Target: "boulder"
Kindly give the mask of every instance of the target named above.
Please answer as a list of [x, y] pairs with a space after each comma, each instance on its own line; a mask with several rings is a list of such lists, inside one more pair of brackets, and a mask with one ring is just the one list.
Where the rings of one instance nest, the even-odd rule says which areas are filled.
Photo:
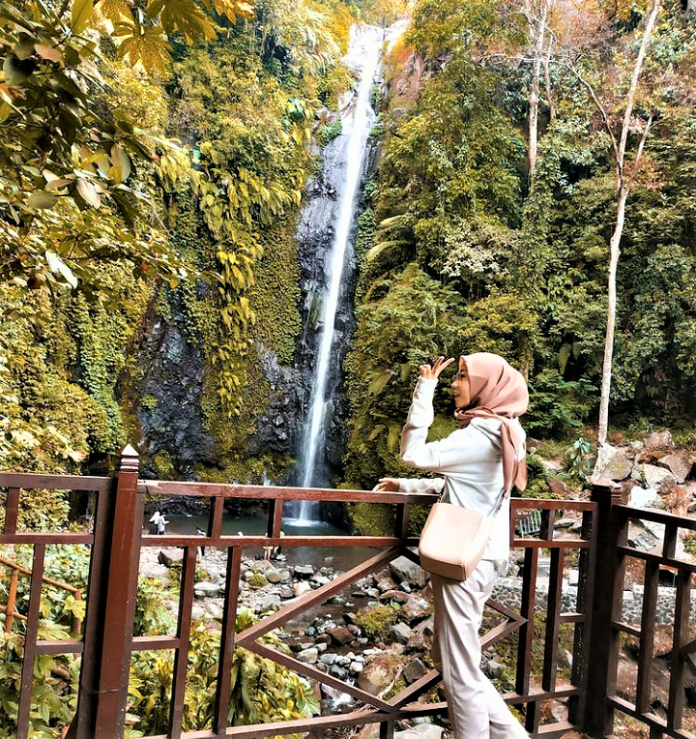
[[664, 484], [672, 485], [676, 484], [676, 479], [670, 470], [655, 465], [643, 464], [640, 468], [641, 477], [644, 479], [649, 488], [653, 488], [659, 491]]
[[161, 579], [165, 578], [168, 571], [168, 567], [160, 562], [151, 562], [141, 562], [139, 571], [142, 576], [152, 579]]
[[569, 518], [560, 519], [553, 524], [556, 529], [569, 529], [576, 523], [575, 519]]
[[628, 450], [621, 448], [612, 448], [612, 453], [607, 452], [603, 458], [607, 460], [600, 470], [596, 470], [595, 476], [601, 479], [610, 479], [616, 481], [624, 480], [630, 476], [633, 468], [633, 461], [628, 455]]
[[429, 579], [429, 575], [421, 567], [404, 556], [401, 556], [390, 563], [389, 568], [393, 577], [397, 583], [407, 582], [410, 586], [414, 586], [421, 590], [426, 585]]
[[693, 464], [692, 457], [689, 452], [683, 451], [676, 451], [663, 457], [657, 462], [658, 466], [669, 470], [673, 475], [677, 483], [681, 484], [685, 482], [687, 477], [690, 475]]
[[643, 550], [648, 551], [652, 550], [659, 542], [658, 538], [641, 524], [631, 521], [629, 527], [627, 540], [630, 546]]
[[405, 623], [400, 622], [391, 626], [389, 634], [391, 639], [400, 644], [407, 644], [411, 635], [411, 628]]
[[421, 659], [415, 658], [410, 661], [405, 667], [402, 674], [407, 684], [410, 684], [415, 682], [424, 676], [428, 671], [428, 669]]
[[340, 646], [346, 645], [352, 640], [354, 635], [345, 627], [340, 626], [328, 630], [327, 632], [330, 636], [333, 643]]
[[437, 725], [432, 723], [419, 723], [412, 727], [403, 731], [397, 732], [394, 733], [394, 739], [442, 739], [443, 727]]
[[364, 690], [372, 695], [377, 695], [380, 693], [392, 683], [403, 663], [403, 659], [400, 656], [390, 652], [380, 654], [376, 654], [360, 673], [357, 680], [357, 684], [360, 689]]
[[660, 449], [673, 448], [674, 445], [671, 433], [667, 428], [666, 430], [649, 434], [645, 439], [644, 445], [646, 449], [650, 450], [653, 449]]
[[281, 570], [275, 567], [271, 567], [266, 569], [265, 575], [269, 583], [287, 582], [291, 580], [292, 576], [289, 570]]
[[422, 652], [428, 648], [428, 643], [425, 636], [422, 631], [420, 631], [415, 628], [411, 630], [411, 634], [406, 645], [405, 653]]
[[571, 488], [567, 484], [557, 477], [553, 476], [550, 476], [547, 481], [549, 486], [553, 493], [563, 498], [568, 498], [572, 492]]
[[176, 547], [170, 547], [160, 550], [157, 561], [169, 568], [175, 565], [182, 564], [184, 555], [183, 549]]
[[657, 491], [652, 488], [645, 489], [637, 486], [633, 486], [630, 492], [628, 500], [628, 505], [633, 507], [642, 508], [646, 508], [657, 502], [659, 498]]
[[414, 630], [419, 632], [427, 636], [433, 637], [434, 631], [434, 616], [429, 616], [429, 617], [415, 626]]

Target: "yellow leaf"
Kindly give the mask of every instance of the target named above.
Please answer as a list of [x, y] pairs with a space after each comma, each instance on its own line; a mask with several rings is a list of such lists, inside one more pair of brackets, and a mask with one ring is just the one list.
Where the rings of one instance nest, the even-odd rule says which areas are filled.
[[94, 9], [92, 0], [74, 0], [71, 13], [71, 29], [73, 34], [78, 35], [82, 33], [86, 28]]

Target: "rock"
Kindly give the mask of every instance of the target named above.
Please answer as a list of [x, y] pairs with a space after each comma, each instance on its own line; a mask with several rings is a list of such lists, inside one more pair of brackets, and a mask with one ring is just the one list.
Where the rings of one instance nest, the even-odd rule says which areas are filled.
[[643, 526], [632, 521], [629, 524], [628, 536], [627, 539], [630, 546], [647, 551], [651, 550], [658, 544], [659, 540], [648, 530]]
[[670, 470], [658, 466], [647, 464], [643, 464], [640, 468], [641, 479], [644, 479], [648, 487], [658, 490], [665, 484], [676, 485], [676, 479]]
[[646, 437], [644, 444], [645, 448], [649, 450], [654, 449], [658, 449], [673, 448], [674, 445], [670, 430], [667, 429], [660, 432], [653, 432]]
[[286, 587], [282, 587], [279, 592], [281, 599], [287, 600], [291, 599], [295, 597], [293, 589]]
[[322, 683], [320, 686], [321, 695], [323, 699], [331, 701], [336, 704], [347, 704], [355, 701], [355, 699], [350, 695], [343, 692], [339, 689], [333, 687]]
[[575, 519], [569, 518], [564, 518], [559, 520], [554, 523], [554, 527], [557, 529], [569, 529], [576, 523]]
[[341, 680], [345, 680], [347, 676], [347, 670], [337, 664], [333, 664], [329, 669], [329, 674]]
[[414, 631], [415, 630], [427, 636], [433, 636], [434, 632], [434, 616], [431, 616], [426, 619], [414, 627]]
[[296, 565], [293, 571], [295, 575], [300, 578], [309, 578], [313, 576], [315, 571], [313, 566], [309, 565]]
[[381, 594], [379, 598], [382, 601], [392, 601], [401, 604], [405, 604], [409, 598], [409, 594], [401, 590], [390, 590]]
[[353, 625], [357, 624], [357, 614], [353, 612], [345, 612], [341, 615], [343, 619], [346, 624]]
[[217, 596], [221, 591], [223, 589], [220, 584], [206, 582], [194, 583], [194, 595], [198, 598], [207, 598]]
[[389, 568], [393, 577], [397, 583], [407, 582], [410, 585], [422, 589], [427, 583], [429, 579], [429, 575], [421, 567], [404, 556], [401, 556], [390, 563]]
[[194, 622], [201, 619], [205, 617], [207, 613], [203, 605], [194, 603], [192, 607], [191, 616]]
[[432, 608], [430, 602], [423, 598], [413, 595], [411, 595], [402, 607], [402, 612], [408, 620], [410, 624], [412, 624], [425, 618], [432, 612]]
[[223, 619], [223, 611], [224, 609], [222, 601], [217, 599], [210, 599], [205, 603], [204, 607], [206, 611], [211, 618], [218, 619]]
[[141, 562], [139, 573], [143, 576], [152, 579], [162, 579], [166, 577], [168, 570], [167, 566], [158, 562]]
[[279, 595], [275, 594], [269, 594], [259, 599], [255, 605], [255, 610], [260, 613], [279, 610], [281, 606], [281, 600]]
[[389, 633], [391, 638], [398, 643], [406, 645], [411, 635], [411, 629], [406, 623], [395, 623], [390, 629]]
[[[379, 654], [375, 654], [374, 658], [370, 661], [360, 673], [357, 680], [358, 687], [373, 695], [377, 695], [392, 683], [403, 662], [402, 658], [395, 654], [391, 653], [383, 653]], [[366, 650], [365, 655], [366, 653], [371, 650]]]
[[628, 457], [628, 453], [626, 449], [612, 447], [613, 452], [609, 456], [609, 449], [603, 456], [607, 460], [603, 467], [594, 474], [600, 479], [610, 479], [616, 481], [624, 480], [630, 476], [633, 468], [633, 460]]
[[572, 491], [570, 487], [567, 484], [557, 477], [553, 476], [550, 476], [547, 481], [550, 488], [551, 488], [552, 492], [564, 498], [569, 497]]
[[306, 581], [302, 581], [297, 583], [293, 586], [293, 592], [295, 597], [298, 597], [312, 590], [311, 585]]
[[394, 739], [442, 739], [443, 727], [437, 725], [432, 723], [419, 723], [412, 727], [403, 731], [397, 732], [394, 733]]
[[317, 643], [329, 644], [332, 643], [332, 639], [329, 633], [323, 633], [318, 636], [316, 640]]
[[287, 582], [293, 579], [289, 570], [281, 570], [275, 567], [271, 567], [266, 569], [265, 574], [267, 580], [271, 583]]
[[504, 666], [494, 660], [490, 660], [487, 664], [487, 673], [491, 679], [499, 679], [503, 677], [504, 670]]
[[160, 550], [158, 557], [158, 562], [169, 568], [175, 565], [182, 564], [184, 555], [183, 549], [176, 547], [168, 547], [168, 548]]
[[376, 584], [378, 591], [382, 594], [391, 591], [395, 590], [396, 586], [397, 586], [393, 579], [389, 576], [379, 577]]
[[688, 476], [690, 475], [693, 464], [691, 455], [685, 451], [677, 451], [663, 457], [657, 462], [658, 466], [663, 467], [672, 473], [678, 484], [683, 484]]
[[320, 662], [327, 665], [331, 665], [335, 663], [338, 659], [338, 655], [334, 653], [327, 653], [322, 654], [319, 658]]
[[407, 684], [415, 682], [428, 673], [428, 669], [421, 659], [415, 658], [410, 661], [405, 667], [402, 673]]
[[633, 507], [642, 508], [649, 507], [660, 499], [656, 490], [652, 488], [645, 489], [634, 485], [630, 492], [628, 500], [628, 505]]
[[361, 632], [361, 630], [359, 626], [353, 624], [349, 624], [347, 627], [348, 631], [355, 637], [360, 636]]
[[357, 676], [364, 668], [364, 663], [357, 660], [350, 663], [349, 669], [349, 673], [353, 676]]
[[297, 654], [297, 659], [308, 664], [316, 664], [318, 657], [318, 650], [313, 647], [308, 649], [303, 650]]
[[415, 628], [411, 630], [411, 634], [406, 645], [405, 653], [421, 652], [424, 651], [428, 648], [428, 644], [422, 631], [418, 631]]
[[327, 631], [331, 638], [334, 643], [340, 646], [347, 644], [352, 640], [354, 635], [345, 627], [337, 627]]

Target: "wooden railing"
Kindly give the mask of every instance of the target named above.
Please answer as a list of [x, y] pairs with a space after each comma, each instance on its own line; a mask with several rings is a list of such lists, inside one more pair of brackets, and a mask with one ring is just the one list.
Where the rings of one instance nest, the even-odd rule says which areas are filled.
[[[137, 454], [129, 446], [123, 452], [118, 479], [0, 473], [0, 488], [6, 489], [4, 533], [0, 534], [0, 544], [33, 544], [33, 561], [16, 739], [28, 739], [34, 662], [39, 654], [81, 654], [78, 708], [67, 735], [71, 739], [123, 736], [131, 653], [140, 650], [174, 650], [175, 658], [168, 733], [147, 739], [209, 739], [234, 736], [257, 737], [319, 730], [332, 727], [379, 723], [381, 739], [390, 739], [399, 720], [444, 713], [447, 704], [416, 702], [442, 679], [434, 669], [390, 699], [378, 697], [258, 641], [260, 637], [402, 555], [417, 563], [417, 537], [408, 536], [410, 506], [436, 501], [432, 495], [155, 481], [139, 480]], [[482, 639], [484, 649], [517, 631], [517, 659], [514, 691], [503, 698], [522, 712], [527, 730], [536, 737], [556, 737], [586, 725], [591, 705], [607, 676], [587, 669], [594, 650], [593, 635], [603, 627], [594, 608], [595, 568], [600, 528], [609, 525], [607, 498], [612, 491], [599, 486], [594, 501], [512, 500], [511, 547], [524, 551], [522, 598], [519, 612], [490, 600], [488, 604], [503, 620]], [[298, 546], [373, 547], [380, 551], [356, 567], [297, 599], [239, 634], [234, 634], [243, 548], [277, 545], [290, 549]], [[240, 645], [311, 679], [341, 689], [363, 705], [350, 713], [251, 726], [229, 726], [227, 720], [234, 649]], [[195, 577], [196, 549], [201, 546], [227, 550], [227, 571], [213, 727], [183, 733], [182, 723]], [[90, 547], [91, 557], [84, 631], [74, 639], [55, 642], [36, 639], [46, 545], [66, 543]], [[141, 547], [181, 546], [184, 555], [176, 633], [166, 636], [133, 636], [139, 561]], [[294, 500], [384, 503], [395, 505], [394, 533], [389, 536], [281, 536], [284, 502]], [[17, 530], [20, 499], [29, 502], [32, 489], [91, 490], [96, 496], [93, 532], [31, 532]], [[143, 535], [144, 494], [206, 498], [211, 502], [206, 535]], [[267, 502], [268, 516], [266, 536], [228, 536], [222, 530], [224, 500], [232, 497]], [[561, 610], [564, 561], [576, 551], [580, 576], [576, 607], [571, 613]], [[572, 670], [568, 683], [558, 680], [559, 633], [567, 625], [574, 629]], [[550, 552], [548, 600], [537, 630], [537, 571], [541, 552]], [[557, 538], [553, 519], [560, 510], [581, 512], [583, 524], [579, 535]], [[538, 537], [516, 538], [514, 522], [532, 511], [541, 512], [541, 531]], [[544, 722], [543, 703], [558, 700], [568, 706], [567, 718]], [[534, 655], [543, 652], [539, 675], [533, 669]]]

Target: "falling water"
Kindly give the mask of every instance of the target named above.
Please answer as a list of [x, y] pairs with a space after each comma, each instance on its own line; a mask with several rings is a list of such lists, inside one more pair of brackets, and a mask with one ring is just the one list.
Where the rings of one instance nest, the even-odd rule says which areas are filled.
[[[311, 487], [315, 479], [317, 466], [322, 460], [325, 441], [325, 422], [327, 403], [330, 393], [327, 383], [331, 368], [333, 339], [343, 271], [354, 217], [357, 194], [363, 174], [365, 153], [370, 132], [375, 120], [371, 105], [371, 90], [374, 77], [378, 69], [382, 38], [382, 31], [369, 27], [353, 27], [349, 51], [345, 61], [359, 73], [360, 78], [352, 114], [344, 115], [341, 138], [345, 141], [342, 150], [345, 173], [340, 184], [338, 210], [331, 253], [325, 264], [325, 271], [328, 287], [324, 296], [322, 314], [322, 329], [316, 360], [316, 370], [302, 452], [303, 471], [302, 487]], [[298, 512], [298, 521], [311, 521], [313, 503], [303, 500]]]

